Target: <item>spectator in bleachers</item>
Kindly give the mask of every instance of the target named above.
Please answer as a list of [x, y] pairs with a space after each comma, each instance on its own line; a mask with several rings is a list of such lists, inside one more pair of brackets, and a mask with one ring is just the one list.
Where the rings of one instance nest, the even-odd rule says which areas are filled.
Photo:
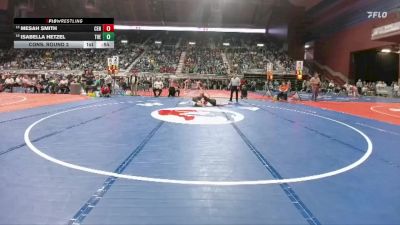
[[335, 84], [333, 80], [330, 80], [330, 81], [327, 88], [327, 92], [329, 93], [333, 93], [335, 88]]
[[351, 85], [350, 84], [349, 89], [351, 96], [355, 97], [359, 97], [358, 88], [356, 85]]
[[363, 84], [361, 80], [362, 79], [358, 79], [358, 82], [357, 80], [356, 85], [358, 93], [362, 93], [362, 88]]
[[8, 76], [5, 80], [4, 89], [9, 89], [11, 93], [12, 92], [14, 91], [12, 90], [15, 85], [15, 80], [10, 76]]
[[400, 96], [400, 92], [398, 83], [396, 82], [394, 82], [393, 89], [393, 96], [398, 97]]
[[379, 96], [383, 95], [384, 92], [385, 94], [385, 88], [386, 90], [387, 84], [383, 81], [378, 81], [376, 85], [375, 86], [376, 94]]
[[58, 90], [62, 93], [60, 94], [65, 94], [69, 93], [69, 84], [68, 80], [64, 75], [59, 82], [58, 85]]

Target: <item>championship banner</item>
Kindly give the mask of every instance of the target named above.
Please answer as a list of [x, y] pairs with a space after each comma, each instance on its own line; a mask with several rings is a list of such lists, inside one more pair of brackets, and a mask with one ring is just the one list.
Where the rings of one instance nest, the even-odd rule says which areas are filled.
[[303, 61], [296, 61], [296, 70], [303, 70]]
[[112, 59], [112, 64], [116, 70], [118, 70], [119, 64], [119, 56], [113, 56]]
[[271, 63], [267, 63], [267, 80], [273, 80], [273, 64]]
[[267, 63], [267, 71], [273, 71], [273, 64], [271, 63]]
[[304, 61], [296, 61], [296, 75], [298, 80], [301, 80], [302, 78], [303, 62]]
[[302, 79], [302, 70], [296, 70], [297, 79], [300, 80]]
[[109, 74], [113, 74], [118, 73], [118, 72], [119, 57], [118, 56], [114, 56], [111, 58], [107, 58], [107, 61], [108, 69], [107, 69]]

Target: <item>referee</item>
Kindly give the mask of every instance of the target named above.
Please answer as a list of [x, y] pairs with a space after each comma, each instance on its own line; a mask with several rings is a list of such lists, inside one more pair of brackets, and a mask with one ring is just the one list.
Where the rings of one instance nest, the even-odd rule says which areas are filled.
[[231, 92], [230, 95], [230, 100], [228, 101], [232, 102], [233, 92], [237, 93], [236, 94], [236, 102], [238, 102], [238, 92], [240, 84], [240, 78], [236, 75], [233, 77], [232, 77], [229, 84]]

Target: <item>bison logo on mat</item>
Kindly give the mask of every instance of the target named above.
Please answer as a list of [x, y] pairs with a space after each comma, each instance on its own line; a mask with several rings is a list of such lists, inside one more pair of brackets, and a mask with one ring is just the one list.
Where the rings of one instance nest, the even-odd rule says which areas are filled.
[[154, 118], [168, 122], [187, 124], [195, 124], [206, 125], [211, 124], [215, 125], [220, 124], [226, 124], [240, 121], [244, 119], [243, 115], [236, 112], [231, 111], [222, 109], [212, 108], [191, 108], [180, 107], [176, 108], [169, 108], [157, 110], [152, 112], [151, 114]]

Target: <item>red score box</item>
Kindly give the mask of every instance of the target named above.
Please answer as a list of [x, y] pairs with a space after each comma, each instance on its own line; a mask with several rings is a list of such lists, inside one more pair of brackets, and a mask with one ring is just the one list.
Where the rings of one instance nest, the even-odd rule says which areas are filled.
[[103, 24], [103, 32], [114, 32], [114, 24]]

